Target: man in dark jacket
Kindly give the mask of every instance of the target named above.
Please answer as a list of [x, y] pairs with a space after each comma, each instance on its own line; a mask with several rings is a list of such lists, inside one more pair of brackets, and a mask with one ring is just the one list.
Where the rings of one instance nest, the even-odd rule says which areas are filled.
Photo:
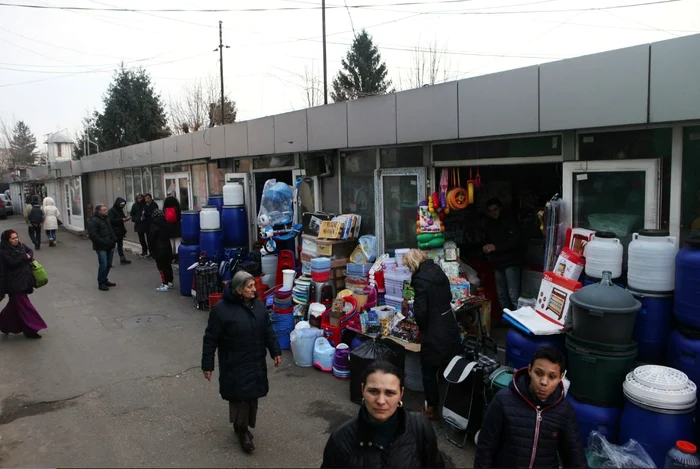
[[564, 468], [587, 468], [587, 463], [574, 409], [565, 397], [563, 383], [564, 357], [558, 350], [544, 346], [535, 353], [528, 367], [517, 370], [509, 387], [500, 391], [490, 403], [479, 434], [474, 463], [474, 468], [492, 468], [559, 467], [559, 457]]
[[522, 242], [520, 230], [516, 218], [503, 212], [503, 205], [499, 199], [493, 198], [487, 201], [488, 218], [485, 225], [485, 239], [486, 243], [483, 247], [483, 252], [487, 255], [494, 270], [498, 297], [501, 309], [508, 309], [513, 310], [517, 309], [518, 299], [520, 295], [522, 259]]
[[[143, 232], [149, 240], [151, 226], [152, 222], [152, 215], [155, 210], [159, 209], [158, 205], [153, 199], [151, 193], [144, 194], [143, 210], [141, 219]], [[143, 257], [148, 257], [153, 255], [149, 244], [149, 253]]]
[[126, 204], [126, 200], [122, 197], [118, 197], [108, 212], [108, 218], [111, 224], [117, 239], [117, 250], [120, 257], [121, 265], [126, 265], [132, 262], [126, 258], [123, 248], [123, 241], [127, 231], [125, 226], [125, 222], [129, 221], [131, 217], [124, 216], [124, 208]]
[[137, 194], [134, 203], [131, 208], [130, 215], [131, 219], [134, 223], [134, 230], [138, 235], [139, 241], [142, 248], [142, 252], [140, 256], [143, 258], [149, 256], [149, 247], [147, 241], [148, 232], [144, 229], [145, 202], [142, 194]]
[[109, 281], [108, 276], [111, 268], [114, 250], [117, 239], [111, 224], [107, 217], [108, 210], [106, 205], [99, 204], [95, 208], [95, 215], [88, 221], [88, 234], [93, 244], [93, 249], [97, 252], [99, 266], [98, 271], [98, 286], [101, 291], [108, 291], [110, 286], [111, 288], [117, 285]]

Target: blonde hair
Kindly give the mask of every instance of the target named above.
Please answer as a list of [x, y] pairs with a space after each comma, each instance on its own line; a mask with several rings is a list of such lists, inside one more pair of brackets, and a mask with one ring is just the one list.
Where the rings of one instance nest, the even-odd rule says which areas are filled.
[[405, 254], [402, 261], [404, 265], [408, 267], [411, 272], [415, 272], [418, 270], [421, 263], [428, 259], [427, 255], [424, 251], [417, 249], [412, 249], [407, 253]]

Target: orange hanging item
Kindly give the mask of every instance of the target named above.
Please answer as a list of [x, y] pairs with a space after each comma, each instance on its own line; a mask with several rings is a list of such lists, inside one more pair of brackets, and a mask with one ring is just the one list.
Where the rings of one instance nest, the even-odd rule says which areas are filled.
[[458, 171], [457, 176], [456, 187], [449, 192], [447, 198], [448, 205], [453, 209], [460, 210], [465, 208], [469, 205], [468, 195], [467, 191], [461, 187], [461, 180]]
[[472, 174], [472, 169], [470, 166], [469, 175], [469, 179], [467, 182], [468, 204], [473, 204], [474, 202], [474, 187], [475, 183]]

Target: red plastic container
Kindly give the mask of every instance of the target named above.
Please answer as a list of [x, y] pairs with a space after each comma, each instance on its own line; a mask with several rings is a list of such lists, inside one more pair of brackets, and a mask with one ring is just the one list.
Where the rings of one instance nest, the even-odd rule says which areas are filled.
[[319, 273], [312, 271], [311, 274], [312, 280], [315, 282], [326, 282], [329, 280], [330, 276], [330, 271], [323, 272]]

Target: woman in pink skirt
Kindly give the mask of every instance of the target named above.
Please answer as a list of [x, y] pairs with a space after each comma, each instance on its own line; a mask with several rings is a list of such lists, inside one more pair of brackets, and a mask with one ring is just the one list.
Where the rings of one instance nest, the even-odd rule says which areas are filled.
[[28, 295], [32, 293], [35, 285], [31, 264], [33, 260], [33, 251], [28, 247], [20, 242], [17, 232], [13, 230], [3, 231], [0, 241], [0, 299], [9, 296], [9, 301], [0, 314], [0, 332], [7, 334], [12, 333], [16, 334], [23, 333], [27, 338], [34, 339], [42, 338], [37, 332], [48, 327], [30, 301]]

